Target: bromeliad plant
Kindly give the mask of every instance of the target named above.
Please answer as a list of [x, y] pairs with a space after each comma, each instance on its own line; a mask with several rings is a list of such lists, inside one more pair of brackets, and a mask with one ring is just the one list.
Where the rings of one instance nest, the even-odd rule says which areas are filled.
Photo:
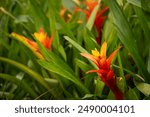
[[116, 99], [123, 99], [123, 95], [122, 91], [118, 88], [117, 83], [116, 76], [110, 66], [112, 61], [112, 60], [116, 54], [119, 49], [119, 48], [117, 49], [113, 52], [111, 54], [107, 59], [106, 54], [107, 44], [108, 43], [104, 42], [101, 48], [101, 50], [99, 53], [98, 51], [95, 47], [95, 50], [92, 50], [92, 56], [91, 54], [81, 53], [81, 55], [89, 59], [95, 63], [98, 68], [98, 70], [91, 70], [86, 73], [91, 73], [93, 72], [97, 73], [97, 74], [106, 85], [111, 89], [114, 94]]
[[0, 98], [5, 99], [83, 99], [150, 99], [150, 84], [150, 43], [149, 39], [150, 35], [149, 16], [150, 10], [143, 0], [92, 0], [46, 0], [42, 1], [32, 0], [7, 0], [3, 1], [0, 1], [0, 68]]

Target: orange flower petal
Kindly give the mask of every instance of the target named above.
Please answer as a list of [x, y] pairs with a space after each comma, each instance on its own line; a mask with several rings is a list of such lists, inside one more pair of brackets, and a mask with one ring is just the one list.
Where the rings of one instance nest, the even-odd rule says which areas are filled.
[[51, 37], [49, 38], [46, 46], [48, 49], [51, 49], [53, 38], [54, 40], [55, 33], [56, 32], [52, 33]]
[[27, 40], [27, 41], [29, 45], [37, 50], [38, 50], [38, 46], [36, 42], [29, 40]]
[[103, 14], [110, 8], [107, 6], [104, 8], [99, 12], [98, 11], [97, 17], [101, 17], [102, 15]]
[[90, 70], [86, 73], [93, 73], [93, 72], [101, 74], [107, 74], [107, 71], [103, 70], [104, 69], [101, 69], [97, 70]]
[[65, 13], [67, 10], [67, 8], [62, 8], [60, 12], [60, 15], [63, 19], [65, 14]]
[[118, 48], [114, 51], [113, 52], [108, 58], [107, 60], [108, 64], [110, 64], [112, 60], [117, 53], [121, 47]]
[[99, 68], [102, 69], [108, 69], [109, 67], [107, 63], [106, 58], [101, 58], [99, 61]]
[[43, 59], [44, 59], [44, 58], [38, 50], [37, 48], [38, 48], [35, 42], [30, 40], [27, 38], [14, 32], [10, 34], [12, 35], [11, 36], [13, 37], [22, 43], [30, 49], [38, 58]]
[[98, 73], [99, 70], [90, 70], [87, 72], [85, 73], [95, 73], [93, 72]]
[[82, 53], [81, 54], [82, 56], [86, 58], [91, 60], [92, 61], [97, 65], [98, 65], [98, 63], [94, 56], [90, 54]]

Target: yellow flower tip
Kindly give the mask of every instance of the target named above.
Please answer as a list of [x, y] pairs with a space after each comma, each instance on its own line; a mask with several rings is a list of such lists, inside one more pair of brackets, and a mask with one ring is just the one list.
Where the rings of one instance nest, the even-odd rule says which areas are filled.
[[44, 32], [43, 28], [40, 28], [39, 31], [34, 33], [35, 38], [41, 42], [47, 38], [47, 34]]
[[106, 58], [107, 45], [107, 42], [106, 41], [102, 44], [100, 54], [101, 57], [105, 57]]
[[[14, 32], [12, 32], [11, 34], [12, 38], [13, 36], [15, 40], [16, 39], [22, 43], [26, 46], [35, 54], [37, 58], [45, 60], [43, 59], [45, 59], [41, 53], [39, 52], [37, 44], [33, 41], [32, 41], [25, 37]], [[41, 36], [41, 31], [40, 34], [38, 33], [36, 33], [33, 35], [38, 36], [39, 39], [39, 35]], [[40, 37], [40, 38], [41, 38], [42, 37]]]
[[38, 32], [34, 33], [35, 38], [40, 41], [40, 42], [46, 38], [46, 34], [43, 32], [36, 33]]
[[12, 31], [11, 36], [16, 38], [17, 37], [20, 35], [14, 32], [13, 33]]
[[100, 55], [100, 54], [96, 48], [94, 49], [96, 50], [92, 50], [92, 54], [97, 57], [101, 56]]
[[27, 43], [28, 38], [25, 37], [21, 35], [14, 32], [13, 33], [12, 31], [11, 36], [15, 38], [14, 39], [18, 40], [24, 43]]
[[17, 33], [13, 32], [12, 31], [11, 36], [13, 36]]

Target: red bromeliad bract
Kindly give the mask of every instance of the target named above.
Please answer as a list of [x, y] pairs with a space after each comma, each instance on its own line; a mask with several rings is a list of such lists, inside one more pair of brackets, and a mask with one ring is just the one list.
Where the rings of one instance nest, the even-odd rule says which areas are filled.
[[117, 53], [120, 48], [118, 48], [113, 52], [111, 54], [108, 58], [106, 56], [107, 44], [105, 41], [102, 45], [101, 50], [99, 53], [97, 50], [98, 49], [92, 50], [92, 54], [81, 53], [81, 55], [85, 57], [86, 58], [87, 58], [95, 63], [98, 68], [98, 70], [91, 70], [86, 73], [96, 72], [103, 82], [111, 89], [114, 94], [116, 99], [123, 99], [123, 94], [119, 88], [117, 86], [116, 76], [115, 76], [114, 72], [111, 68], [110, 65], [112, 60]]
[[[106, 16], [104, 16], [104, 13], [109, 10], [108, 6], [104, 7], [103, 9], [99, 9], [97, 13], [94, 21], [94, 25], [96, 29], [97, 33], [96, 38], [97, 43], [100, 44], [101, 38], [102, 29], [104, 22], [106, 18]], [[86, 16], [86, 21], [88, 21], [95, 7], [96, 7], [99, 3], [101, 8], [102, 4], [101, 6], [100, 1], [96, 0], [87, 0], [84, 2], [83, 3], [86, 7], [85, 9], [82, 9], [77, 6], [75, 7], [73, 12], [72, 14], [76, 13], [77, 12], [83, 12]], [[63, 7], [60, 12], [61, 17], [64, 19], [65, 19], [66, 22], [71, 21], [69, 20], [73, 17], [72, 16], [71, 14], [67, 14], [67, 18], [64, 17], [65, 12], [66, 14], [67, 9]], [[78, 0], [76, 0], [76, 2], [79, 6], [80, 4], [81, 3], [83, 2], [79, 2]], [[82, 23], [82, 21], [80, 20], [78, 20], [78, 23]]]
[[[103, 8], [104, 9], [98, 10], [98, 11], [95, 18], [94, 25], [96, 27], [98, 34], [96, 38], [97, 43], [100, 44], [101, 37], [102, 27], [106, 18], [107, 17], [102, 15], [108, 10], [108, 7], [107, 6]], [[98, 4], [99, 4], [98, 0], [92, 1], [94, 0], [87, 0], [85, 3], [87, 7], [85, 11], [84, 9], [84, 13], [86, 14], [86, 20], [88, 20], [90, 16], [92, 13], [92, 12], [96, 6]]]

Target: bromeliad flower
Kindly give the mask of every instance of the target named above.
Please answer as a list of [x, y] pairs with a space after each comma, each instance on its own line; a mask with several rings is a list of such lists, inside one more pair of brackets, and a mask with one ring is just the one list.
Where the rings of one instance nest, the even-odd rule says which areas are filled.
[[[94, 23], [95, 28], [96, 27], [98, 34], [96, 38], [97, 43], [100, 44], [100, 40], [102, 31], [102, 27], [106, 18], [107, 17], [102, 15], [108, 10], [108, 7], [107, 6], [97, 12]], [[98, 0], [93, 1], [95, 0], [87, 0], [85, 3], [87, 7], [86, 6], [86, 10], [84, 10], [84, 12], [86, 15], [86, 20], [88, 20], [91, 15], [93, 11], [96, 6], [97, 5], [101, 2], [99, 1], [98, 3]]]
[[[25, 37], [14, 32], [10, 35], [21, 42], [26, 46], [33, 51], [33, 52], [38, 58], [42, 58], [43, 60], [43, 57], [38, 47], [38, 44], [36, 42], [29, 39]], [[53, 33], [51, 37], [48, 37], [46, 33], [44, 32], [43, 28], [40, 28], [39, 32], [35, 32], [33, 36], [40, 42], [41, 42], [41, 43], [45, 48], [50, 49], [51, 49], [52, 42], [54, 37], [54, 35]]]
[[[94, 23], [95, 29], [96, 27], [97, 33], [96, 40], [98, 44], [100, 44], [102, 29], [103, 25], [106, 18], [107, 17], [103, 15], [108, 9], [107, 5], [106, 7], [102, 8], [104, 9], [99, 9], [95, 17]], [[99, 3], [101, 8], [101, 3], [100, 5], [101, 0], [87, 0], [83, 3], [87, 6], [86, 7], [85, 9], [80, 9], [82, 8], [75, 7], [74, 11], [77, 12], [83, 12], [86, 16], [86, 20], [88, 21], [95, 7], [96, 7]]]
[[98, 70], [91, 70], [86, 73], [96, 72], [103, 82], [111, 89], [114, 94], [116, 99], [123, 99], [123, 94], [117, 86], [116, 76], [115, 76], [114, 72], [111, 68], [110, 65], [112, 60], [117, 53], [120, 48], [118, 48], [113, 52], [111, 54], [107, 59], [106, 52], [107, 48], [107, 44], [105, 41], [102, 45], [101, 50], [99, 53], [97, 49], [93, 50], [92, 49], [92, 54], [81, 53], [82, 57], [83, 55], [84, 57], [89, 59], [95, 63], [98, 68]]
[[[92, 13], [95, 7], [99, 4], [100, 4], [101, 0], [86, 0], [85, 2], [81, 2], [78, 0], [73, 0], [78, 6], [75, 6], [74, 9], [73, 13], [72, 14], [68, 13], [66, 8], [62, 8], [60, 12], [61, 17], [67, 22], [71, 20], [73, 14], [75, 14], [77, 12], [83, 12], [86, 16], [86, 18], [87, 22]], [[108, 7], [104, 7], [103, 9], [99, 9], [97, 13], [95, 18], [94, 25], [96, 28], [98, 34], [97, 35], [96, 39], [98, 43], [99, 45], [100, 43], [101, 34], [102, 30], [102, 27], [106, 18], [107, 17], [102, 15], [108, 10]], [[84, 9], [77, 7], [81, 5], [82, 4], [83, 4], [87, 7]], [[83, 23], [83, 21], [82, 20], [78, 20], [77, 23]], [[67, 15], [66, 16], [66, 17], [63, 16]], [[101, 8], [101, 5], [100, 6]]]

